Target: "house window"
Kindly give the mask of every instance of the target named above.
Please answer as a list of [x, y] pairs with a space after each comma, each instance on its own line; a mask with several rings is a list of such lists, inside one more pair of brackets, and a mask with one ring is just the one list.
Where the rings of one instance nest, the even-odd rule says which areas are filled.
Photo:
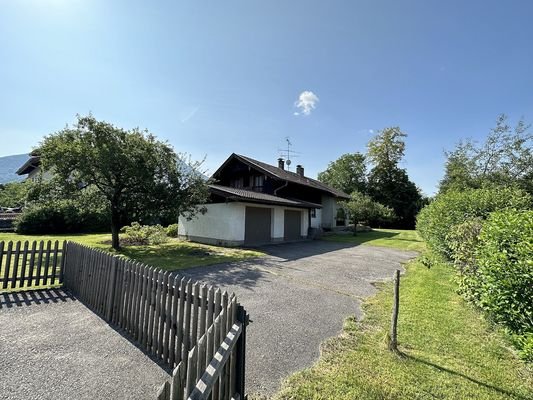
[[234, 188], [243, 188], [243, 177], [241, 177], [239, 178], [234, 179], [230, 182], [230, 186]]
[[264, 182], [264, 176], [255, 176], [254, 175], [253, 180], [252, 190], [257, 191], [261, 191], [263, 190]]
[[346, 214], [344, 210], [345, 209], [340, 208], [338, 210], [337, 208], [336, 222], [336, 226], [345, 226], [346, 224], [345, 222], [346, 218]]
[[316, 218], [316, 208], [312, 208], [310, 211], [311, 217], [312, 218]]

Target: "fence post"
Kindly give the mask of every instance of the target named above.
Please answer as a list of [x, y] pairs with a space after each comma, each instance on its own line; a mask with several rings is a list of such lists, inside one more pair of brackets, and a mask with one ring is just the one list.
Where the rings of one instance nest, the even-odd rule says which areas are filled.
[[246, 351], [246, 334], [247, 326], [249, 323], [249, 316], [244, 307], [239, 304], [237, 306], [237, 320], [242, 323], [242, 332], [236, 344], [236, 369], [235, 373], [236, 375], [235, 386], [234, 391], [239, 394], [241, 399], [245, 399], [245, 377]]
[[67, 251], [68, 243], [70, 242], [64, 241], [63, 240], [62, 253], [61, 262], [60, 266], [60, 270], [59, 283], [63, 285], [66, 263]]
[[110, 275], [110, 283], [108, 287], [106, 311], [106, 320], [111, 321], [113, 313], [114, 301], [115, 290], [116, 284], [116, 278], [118, 266], [118, 257], [114, 256], [113, 262]]
[[390, 337], [389, 350], [396, 352], [398, 352], [397, 344], [397, 328], [399, 308], [399, 297], [400, 275], [400, 270], [396, 269], [394, 277], [394, 286], [393, 305], [393, 309], [391, 321], [391, 328]]

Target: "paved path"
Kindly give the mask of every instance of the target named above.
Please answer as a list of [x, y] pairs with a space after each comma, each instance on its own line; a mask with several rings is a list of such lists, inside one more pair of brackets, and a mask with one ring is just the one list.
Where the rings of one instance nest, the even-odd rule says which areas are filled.
[[17, 295], [17, 302], [12, 296], [0, 295], [0, 399], [26, 400], [69, 399], [154, 399], [160, 386], [169, 377], [168, 373], [96, 315], [79, 302], [60, 291], [45, 291]]
[[294, 372], [312, 365], [318, 359], [320, 344], [326, 339], [340, 333], [345, 318], [352, 315], [361, 318], [361, 300], [375, 293], [374, 282], [392, 278], [394, 270], [401, 267], [401, 263], [415, 256], [415, 252], [406, 252], [380, 247], [362, 246], [322, 241], [314, 241], [272, 246], [263, 248], [270, 256], [257, 260], [196, 268], [180, 272], [194, 279], [212, 284], [237, 294], [239, 300], [249, 311], [252, 322], [248, 329], [247, 348], [247, 391], [251, 393], [272, 394], [279, 388], [282, 379]]

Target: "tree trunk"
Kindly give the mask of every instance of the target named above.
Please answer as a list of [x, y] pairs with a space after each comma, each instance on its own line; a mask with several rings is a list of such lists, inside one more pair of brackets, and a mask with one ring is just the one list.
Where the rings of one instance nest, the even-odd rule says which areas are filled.
[[112, 248], [116, 250], [120, 249], [119, 235], [120, 225], [120, 217], [119, 213], [115, 210], [111, 210], [111, 224], [112, 244]]
[[353, 220], [354, 227], [353, 228], [353, 236], [357, 236], [357, 220], [355, 217]]

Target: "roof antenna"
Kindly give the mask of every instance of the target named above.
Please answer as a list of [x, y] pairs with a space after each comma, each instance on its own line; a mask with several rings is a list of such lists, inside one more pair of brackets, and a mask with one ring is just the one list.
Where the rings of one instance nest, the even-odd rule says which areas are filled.
[[287, 170], [291, 171], [290, 170], [290, 166], [292, 163], [291, 158], [299, 157], [300, 152], [291, 149], [292, 145], [292, 143], [289, 136], [288, 135], [285, 139], [287, 144], [287, 148], [285, 149], [277, 149], [280, 153], [280, 157], [285, 158], [285, 165], [287, 166]]

